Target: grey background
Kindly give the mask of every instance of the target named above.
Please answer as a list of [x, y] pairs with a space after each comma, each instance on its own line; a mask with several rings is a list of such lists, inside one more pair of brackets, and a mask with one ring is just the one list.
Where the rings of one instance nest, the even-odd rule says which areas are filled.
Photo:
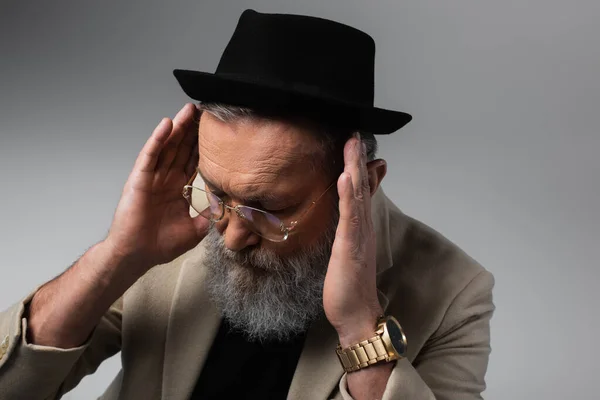
[[[497, 311], [493, 319], [492, 355], [488, 373], [487, 399], [597, 399], [598, 280], [599, 171], [600, 55], [600, 3], [593, 1], [522, 0], [437, 2], [432, 0], [374, 1], [152, 1], [142, 2], [2, 1], [0, 11], [0, 246], [1, 257], [0, 308], [6, 308], [37, 286], [60, 272], [106, 233], [123, 184], [144, 141], [163, 116], [171, 116], [188, 100], [170, 73], [174, 67], [213, 71], [241, 13], [246, 7], [268, 12], [289, 12], [322, 16], [350, 24], [371, 34], [377, 42], [376, 105], [412, 112], [415, 121], [398, 133], [381, 139], [381, 155], [390, 163], [384, 189], [405, 212], [437, 228], [495, 273]], [[100, 394], [120, 366], [116, 356], [66, 398], [87, 399]]]

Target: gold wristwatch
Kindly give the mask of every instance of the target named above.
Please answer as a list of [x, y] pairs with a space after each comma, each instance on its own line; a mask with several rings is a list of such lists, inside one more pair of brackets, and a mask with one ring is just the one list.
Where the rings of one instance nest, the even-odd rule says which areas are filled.
[[407, 349], [407, 342], [406, 337], [398, 321], [393, 316], [381, 316], [378, 320], [375, 333], [377, 335], [343, 349], [338, 345], [336, 351], [345, 372], [353, 372], [377, 363], [397, 360], [404, 357]]

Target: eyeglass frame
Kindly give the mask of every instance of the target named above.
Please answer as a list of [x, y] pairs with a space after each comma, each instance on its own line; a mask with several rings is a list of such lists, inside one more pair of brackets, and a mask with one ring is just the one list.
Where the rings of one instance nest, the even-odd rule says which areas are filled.
[[[206, 218], [210, 221], [215, 223], [220, 221], [225, 217], [225, 210], [234, 211], [239, 218], [245, 221], [250, 225], [254, 227], [253, 223], [246, 218], [240, 209], [241, 207], [259, 212], [265, 214], [270, 215], [280, 221], [280, 228], [283, 234], [283, 238], [280, 240], [276, 240], [268, 238], [257, 232], [258, 229], [254, 229], [253, 231], [264, 239], [274, 242], [285, 242], [298, 224], [327, 192], [334, 186], [337, 181], [337, 179], [332, 182], [323, 193], [316, 198], [300, 215], [299, 217], [292, 221], [286, 226], [282, 220], [271, 212], [270, 212], [253, 207], [241, 204], [231, 206], [227, 204], [218, 196], [211, 192], [193, 185], [192, 184], [195, 179], [199, 174], [201, 175], [199, 168], [196, 168], [196, 170], [182, 190], [182, 194], [190, 206], [201, 216], [205, 218], [203, 214], [195, 209], [187, 195], [187, 189], [197, 189], [202, 191], [207, 194], [209, 193], [219, 200], [219, 204], [222, 210], [221, 216], [218, 219]], [[210, 199], [206, 200], [210, 203]]]

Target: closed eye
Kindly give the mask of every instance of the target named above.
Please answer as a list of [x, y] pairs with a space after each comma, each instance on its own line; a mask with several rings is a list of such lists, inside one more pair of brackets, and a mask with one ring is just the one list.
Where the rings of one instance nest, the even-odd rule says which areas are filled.
[[270, 213], [276, 214], [277, 213], [282, 213], [286, 211], [287, 209], [288, 208], [278, 209], [271, 209], [264, 207], [256, 207]]
[[[282, 216], [288, 215], [293, 213], [297, 209], [299, 205], [288, 206], [284, 207], [265, 207], [262, 203], [255, 201], [249, 201], [243, 204], [275, 215]], [[207, 185], [207, 189], [213, 194], [221, 199], [222, 201], [226, 203], [229, 196], [225, 193], [219, 190], [215, 190]]]
[[292, 216], [296, 212], [300, 205], [301, 204], [295, 204], [295, 205], [283, 207], [284, 208], [268, 208], [266, 207], [260, 208], [265, 211], [273, 214], [282, 218], [286, 216]]

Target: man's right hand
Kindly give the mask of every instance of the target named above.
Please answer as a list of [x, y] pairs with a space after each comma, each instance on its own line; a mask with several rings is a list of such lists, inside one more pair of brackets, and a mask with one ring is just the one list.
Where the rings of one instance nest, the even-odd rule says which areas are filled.
[[142, 274], [155, 265], [168, 262], [189, 250], [199, 243], [205, 236], [210, 222], [203, 218], [191, 218], [189, 212], [189, 206], [182, 195], [183, 188], [197, 168], [198, 162], [198, 116], [199, 112], [193, 104], [187, 103], [173, 119], [164, 118], [157, 126], [140, 153], [125, 185], [108, 235], [105, 242], [118, 257], [128, 261], [127, 264]]
[[31, 343], [67, 349], [81, 345], [89, 336], [109, 308], [130, 286], [153, 266], [171, 261], [196, 245], [203, 239], [209, 226], [209, 221], [201, 217], [192, 218], [189, 213], [189, 207], [182, 195], [183, 188], [194, 172], [198, 164], [197, 135], [197, 108], [191, 104], [186, 104], [173, 120], [164, 118], [154, 131], [142, 150], [126, 183], [107, 238], [89, 249], [78, 261], [58, 277], [44, 285], [36, 292], [29, 305], [27, 340]]

